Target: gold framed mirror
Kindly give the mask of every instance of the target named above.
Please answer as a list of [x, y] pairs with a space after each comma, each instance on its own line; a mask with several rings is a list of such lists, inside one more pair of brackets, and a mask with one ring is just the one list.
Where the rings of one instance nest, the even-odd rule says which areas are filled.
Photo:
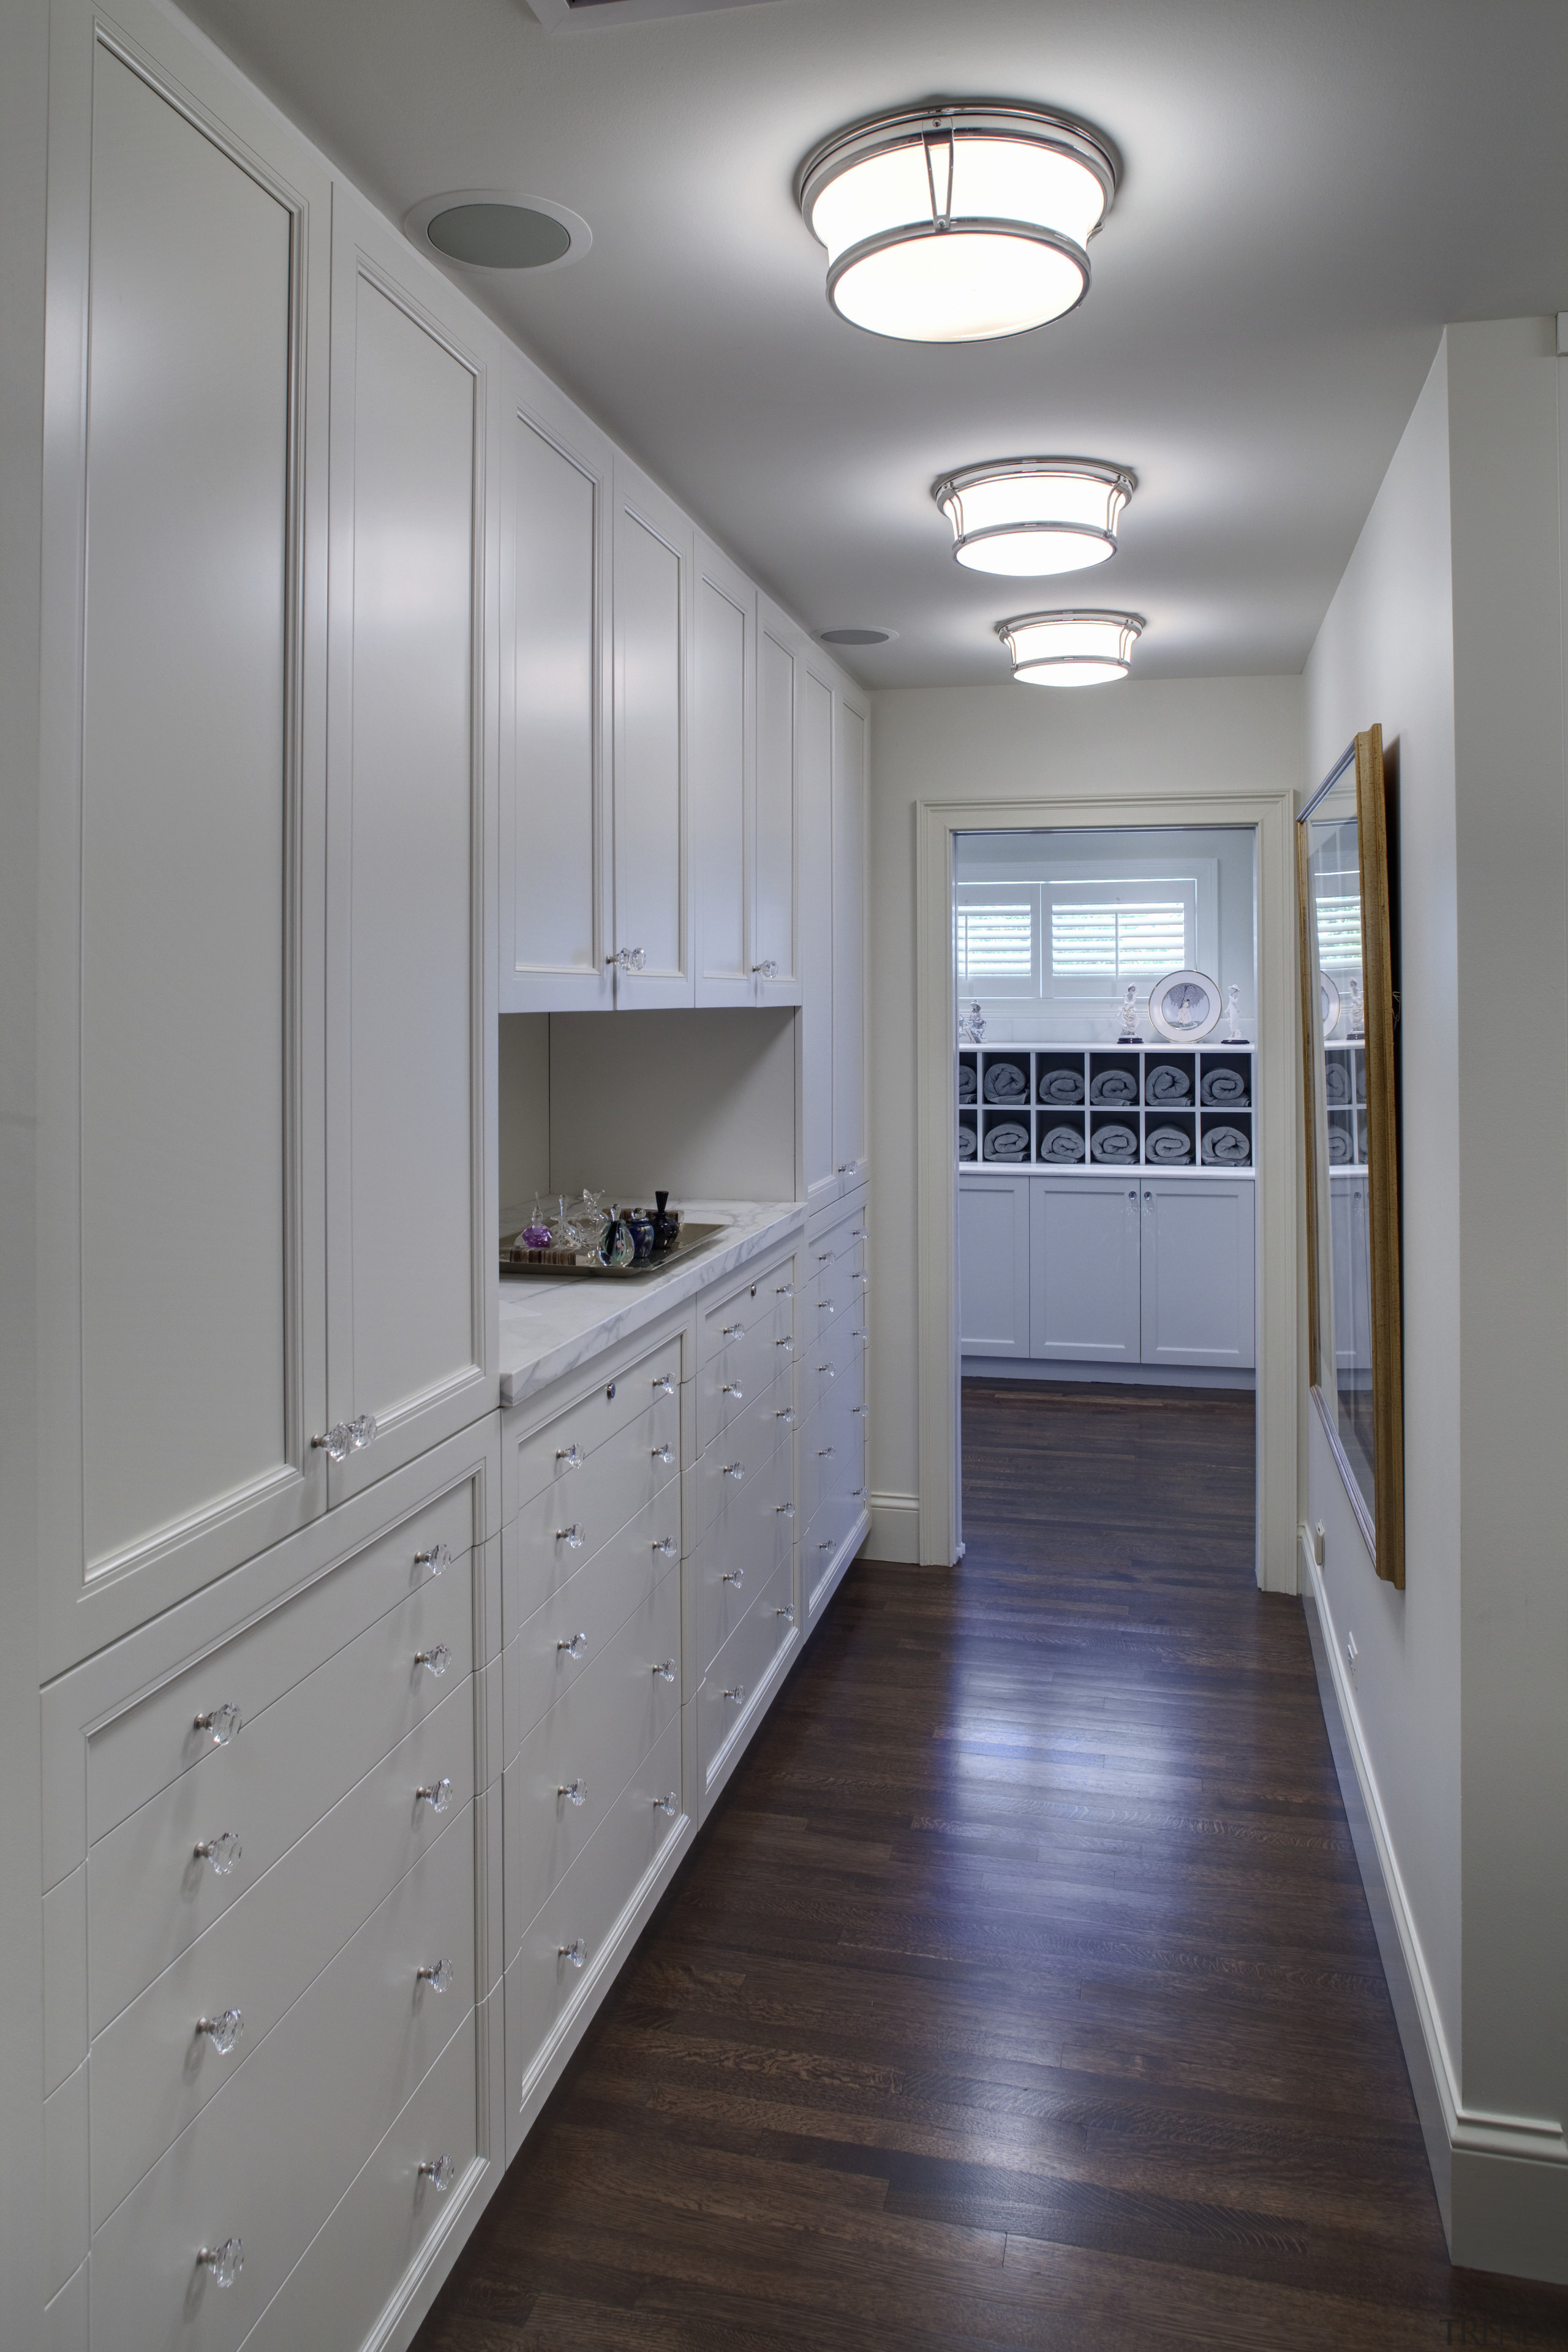
[[1297, 829], [1309, 1260], [1309, 1351], [1312, 1396], [1380, 1579], [1405, 1585], [1400, 1161], [1395, 1034], [1398, 1007], [1390, 875], [1390, 828], [1380, 726], [1361, 733], [1301, 809]]

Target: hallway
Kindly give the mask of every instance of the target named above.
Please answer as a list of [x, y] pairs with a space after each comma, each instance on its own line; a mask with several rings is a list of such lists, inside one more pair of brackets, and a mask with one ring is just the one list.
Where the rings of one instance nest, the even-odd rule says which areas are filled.
[[1414, 2107], [1331, 1761], [1300, 1607], [1252, 1586], [1252, 1402], [1218, 1393], [966, 1386], [966, 1559], [958, 1573], [859, 1564], [416, 2340], [427, 2352], [949, 2352], [949, 2347], [1229, 2347], [1229, 2352], [1568, 2342], [1568, 2293], [1449, 2271]]

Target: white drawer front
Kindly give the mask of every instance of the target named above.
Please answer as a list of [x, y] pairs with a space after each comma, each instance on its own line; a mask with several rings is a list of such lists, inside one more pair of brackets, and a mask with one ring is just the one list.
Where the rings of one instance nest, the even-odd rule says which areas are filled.
[[733, 1357], [738, 1349], [768, 1342], [789, 1334], [795, 1328], [795, 1268], [793, 1255], [760, 1273], [750, 1272], [721, 1297], [703, 1307], [699, 1328], [699, 1370], [721, 1356]]
[[576, 1477], [560, 1481], [522, 1505], [503, 1537], [503, 1558], [510, 1552], [513, 1565], [511, 1577], [502, 1580], [518, 1592], [520, 1612], [536, 1606], [592, 1560], [637, 1516], [660, 1496], [665, 1502], [664, 1531], [679, 1546], [682, 1533], [679, 1430], [668, 1444], [651, 1445], [640, 1423], [589, 1460]]
[[[222, 2352], [238, 2345], [408, 2097], [473, 2009], [473, 1818], [467, 1806], [279, 2025], [96, 2233], [92, 2242], [94, 2352], [168, 2352], [174, 2347]], [[244, 2269], [226, 2291], [197, 2263], [198, 2252], [234, 2237], [243, 2243]], [[417, 1969], [448, 1958], [456, 1981], [443, 1995], [416, 1981]]]
[[[387, 1757], [98, 2036], [92, 2045], [92, 2220], [96, 2227], [217, 2092], [424, 1851], [432, 1846], [472, 1793], [472, 1681], [467, 1679]], [[219, 2020], [230, 2009], [241, 2012], [244, 2033], [226, 2056], [196, 2027], [199, 2019]], [[410, 1801], [413, 1788], [436, 1784], [445, 1775], [453, 1782], [447, 1813]]]
[[[472, 1582], [468, 1563], [419, 1589], [256, 1717], [226, 1747], [210, 1750], [200, 1763], [91, 1846], [89, 1856], [89, 2030], [96, 2033], [214, 1922], [470, 1672], [472, 1661]], [[223, 1874], [195, 1852], [227, 1832], [239, 1839], [240, 1857]], [[457, 1780], [471, 1771], [471, 1743], [468, 1756], [446, 1768]], [[442, 1646], [449, 1655], [444, 1674], [433, 1671]]]
[[616, 1378], [598, 1387], [542, 1430], [510, 1443], [515, 1490], [510, 1501], [513, 1512], [545, 1492], [559, 1491], [567, 1517], [584, 1507], [583, 1496], [612, 1463], [648, 1459], [655, 1451], [668, 1446], [679, 1465], [680, 1342], [678, 1335]]
[[845, 1318], [836, 1320], [827, 1336], [803, 1356], [796, 1391], [796, 1402], [803, 1426], [807, 1416], [848, 1377], [852, 1384], [859, 1377], [858, 1361], [865, 1346], [861, 1320], [858, 1316], [853, 1322]]
[[247, 1726], [372, 1622], [421, 1589], [431, 1585], [438, 1614], [440, 1590], [468, 1586], [468, 1557], [473, 1541], [473, 1486], [468, 1482], [416, 1514], [93, 1734], [88, 1746], [89, 1840], [97, 1840], [182, 1774], [213, 1757], [214, 1730], [196, 1727], [196, 1717], [235, 1707]]
[[[661, 1810], [661, 1802], [681, 1789], [680, 1724], [670, 1723], [591, 1841], [523, 1935], [520, 1949], [506, 1971], [506, 2071], [509, 2097], [516, 2104], [523, 2080], [548, 2035], [573, 2006], [619, 1916], [681, 1818], [679, 1796], [673, 1816]], [[574, 1967], [570, 1953], [581, 1945], [584, 1967]]]
[[689, 1520], [693, 1541], [700, 1538], [718, 1514], [733, 1506], [737, 1490], [750, 1478], [759, 1475], [788, 1436], [793, 1426], [793, 1381], [787, 1371], [747, 1402], [742, 1412], [730, 1423], [700, 1456], [689, 1475], [694, 1499]]
[[679, 1489], [669, 1489], [652, 1502], [591, 1561], [534, 1609], [503, 1654], [503, 1750], [506, 1762], [515, 1757], [522, 1738], [601, 1652], [616, 1629], [647, 1599], [679, 1554]]
[[697, 1693], [697, 1748], [700, 1782], [705, 1792], [736, 1746], [747, 1742], [760, 1719], [760, 1693], [773, 1662], [795, 1631], [787, 1566], [758, 1597], [711, 1666]]
[[733, 1502], [710, 1527], [688, 1568], [692, 1641], [689, 1665], [694, 1681], [703, 1675], [745, 1615], [762, 1590], [770, 1587], [778, 1570], [789, 1567], [795, 1526], [794, 1470], [790, 1448], [784, 1447], [736, 1495]]
[[[636, 1612], [592, 1664], [527, 1737], [504, 1781], [505, 1949], [510, 1958], [526, 1927], [608, 1814], [632, 1775], [680, 1709], [680, 1568], [667, 1571], [647, 1608]], [[672, 1681], [657, 1669], [675, 1664]]]

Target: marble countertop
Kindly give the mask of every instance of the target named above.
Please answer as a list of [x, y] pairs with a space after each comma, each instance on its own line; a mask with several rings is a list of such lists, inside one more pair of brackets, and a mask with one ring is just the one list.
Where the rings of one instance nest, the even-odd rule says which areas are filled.
[[514, 1406], [652, 1323], [669, 1310], [805, 1228], [805, 1203], [679, 1200], [672, 1203], [688, 1221], [725, 1224], [727, 1234], [665, 1273], [626, 1282], [604, 1282], [566, 1276], [555, 1281], [501, 1279], [500, 1318], [500, 1403]]

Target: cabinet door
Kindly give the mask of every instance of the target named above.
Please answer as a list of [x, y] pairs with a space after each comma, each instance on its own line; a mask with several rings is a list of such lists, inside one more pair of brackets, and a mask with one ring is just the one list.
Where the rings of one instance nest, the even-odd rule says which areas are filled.
[[753, 951], [759, 1004], [799, 1004], [802, 995], [796, 949], [797, 772], [797, 658], [795, 632], [780, 614], [762, 600], [758, 640], [758, 715], [754, 841]]
[[1202, 1178], [1156, 1178], [1142, 1172], [1142, 1358], [1145, 1362], [1249, 1368], [1255, 1364], [1254, 1310], [1254, 1183]]
[[501, 1012], [609, 1009], [615, 998], [607, 945], [605, 796], [609, 659], [608, 559], [612, 455], [609, 446], [545, 385], [513, 371], [501, 429], [504, 489], [501, 593], [500, 926]]
[[326, 1506], [325, 1466], [309, 1444], [324, 1412], [322, 1072], [319, 582], [325, 547], [328, 185], [270, 116], [165, 17], [137, 21], [149, 47], [133, 68], [84, 11], [62, 43], [51, 79], [38, 1002], [38, 1488], [44, 1673], [51, 1674], [300, 1527]]
[[833, 787], [833, 1163], [840, 1176], [854, 1181], [866, 1168], [865, 1044], [865, 921], [867, 790], [866, 754], [867, 721], [862, 712], [837, 695]]
[[756, 745], [757, 591], [705, 541], [696, 548], [690, 788], [695, 1000], [699, 1006], [750, 1006], [756, 1002], [751, 919]]
[[616, 1008], [690, 1007], [694, 1002], [689, 918], [687, 766], [687, 679], [692, 536], [688, 520], [656, 487], [617, 456], [614, 560], [615, 738], [613, 780], [614, 898]]
[[493, 1215], [486, 1198], [483, 838], [485, 368], [459, 337], [477, 324], [431, 274], [394, 278], [402, 253], [375, 215], [339, 194], [335, 206], [332, 521], [328, 877], [329, 1405], [333, 1422], [374, 1416], [376, 1443], [331, 1472], [334, 1501], [423, 1451], [494, 1402], [485, 1370], [494, 1352]]
[[1331, 1172], [1329, 1179], [1334, 1359], [1342, 1371], [1371, 1371], [1369, 1241], [1367, 1228], [1367, 1181], [1363, 1172]]
[[1030, 1178], [1023, 1177], [960, 1179], [958, 1213], [961, 1353], [985, 1357], [1029, 1356]]
[[835, 1199], [839, 1192], [833, 1150], [834, 1066], [833, 909], [834, 900], [833, 810], [834, 710], [832, 687], [803, 667], [799, 672], [800, 926], [801, 1011], [799, 1016], [801, 1105], [800, 1122], [804, 1196], [809, 1203]]
[[1032, 1357], [1136, 1362], [1141, 1359], [1140, 1240], [1139, 1184], [1123, 1178], [1074, 1177], [1032, 1177], [1029, 1306], [1030, 1351]]

